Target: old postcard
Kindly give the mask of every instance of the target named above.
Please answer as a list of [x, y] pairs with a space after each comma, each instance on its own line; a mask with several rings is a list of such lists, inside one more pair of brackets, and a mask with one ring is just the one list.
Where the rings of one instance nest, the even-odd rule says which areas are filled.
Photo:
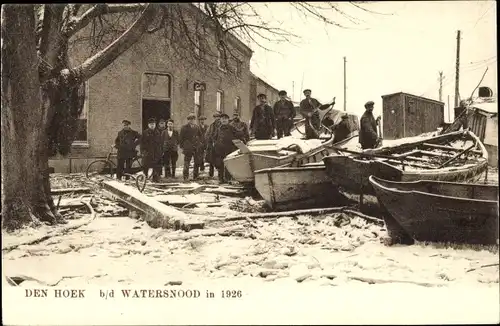
[[10, 4], [2, 6], [2, 133], [2, 314], [5, 325], [290, 324], [405, 324], [498, 323], [500, 314], [499, 276], [498, 143], [496, 1], [345, 2], [249, 2], [85, 4]]

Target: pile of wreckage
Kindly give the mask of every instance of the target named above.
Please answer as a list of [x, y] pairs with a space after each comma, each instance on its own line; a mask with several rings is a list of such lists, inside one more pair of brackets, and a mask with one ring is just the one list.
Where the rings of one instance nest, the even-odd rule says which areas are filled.
[[[92, 198], [102, 214], [128, 215], [144, 219], [151, 226], [187, 231], [204, 228], [208, 224], [216, 224], [222, 221], [244, 221], [252, 225], [254, 219], [306, 214], [312, 215], [330, 212], [354, 214], [372, 223], [384, 223], [391, 243], [413, 243], [419, 241], [482, 244], [498, 244], [498, 185], [479, 183], [479, 179], [488, 175], [488, 153], [480, 139], [470, 130], [442, 130], [413, 137], [387, 141], [376, 149], [361, 150], [358, 139], [358, 116], [348, 113], [353, 132], [346, 139], [333, 144], [334, 133], [325, 126], [319, 139], [304, 139], [304, 120], [297, 122], [291, 136], [269, 140], [252, 140], [245, 144], [235, 140], [237, 150], [226, 157], [223, 163], [239, 185], [221, 185], [193, 183], [148, 183], [144, 177], [123, 182], [101, 176], [94, 176], [86, 181], [99, 186], [102, 197]], [[361, 213], [364, 199], [371, 196], [378, 205], [380, 216], [372, 217]], [[60, 198], [56, 204], [63, 210], [83, 204], [84, 195], [76, 199]], [[336, 124], [346, 112], [327, 108], [329, 117]], [[256, 190], [260, 194], [260, 200], [253, 199]], [[208, 234], [222, 232], [206, 230]], [[351, 200], [353, 195], [360, 203]]]

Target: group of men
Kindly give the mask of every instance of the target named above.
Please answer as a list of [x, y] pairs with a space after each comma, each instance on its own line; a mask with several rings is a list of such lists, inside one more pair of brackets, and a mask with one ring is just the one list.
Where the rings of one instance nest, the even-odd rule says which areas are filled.
[[[289, 136], [293, 127], [296, 113], [293, 103], [286, 98], [287, 94], [285, 90], [278, 93], [280, 98], [272, 108], [267, 103], [267, 99], [265, 94], [258, 94], [259, 104], [254, 108], [250, 125], [251, 133], [255, 138], [263, 140], [270, 139], [275, 136], [279, 138], [285, 136]], [[333, 121], [327, 117], [322, 122], [320, 112], [335, 104], [335, 100], [327, 104], [322, 104], [316, 99], [311, 97], [312, 91], [306, 88], [303, 92], [305, 98], [300, 102], [299, 107], [300, 114], [305, 118], [305, 133], [306, 139], [315, 139], [319, 138], [322, 123], [331, 128], [334, 133], [334, 142], [338, 142], [347, 138], [352, 131], [348, 114], [344, 114], [341, 120], [337, 125], [333, 125]], [[359, 141], [363, 149], [375, 148], [380, 140], [377, 131], [377, 127], [380, 121], [380, 115], [376, 120], [373, 115], [374, 102], [370, 101], [365, 104], [365, 112], [361, 118], [360, 127]]]
[[[279, 91], [279, 99], [272, 107], [267, 104], [267, 98], [265, 94], [258, 94], [259, 103], [253, 110], [249, 129], [245, 122], [240, 120], [239, 114], [235, 113], [231, 122], [227, 114], [218, 112], [214, 114], [214, 121], [209, 127], [205, 123], [206, 118], [202, 116], [198, 118], [198, 125], [194, 114], [188, 114], [187, 123], [181, 127], [180, 132], [174, 129], [174, 120], [159, 119], [158, 126], [154, 118], [148, 119], [148, 127], [141, 135], [130, 128], [130, 121], [123, 119], [123, 129], [119, 132], [115, 142], [118, 161], [117, 178], [121, 179], [125, 172], [131, 168], [132, 160], [137, 155], [136, 146], [140, 145], [144, 173], [147, 175], [149, 170], [153, 169], [152, 182], [158, 182], [163, 170], [166, 178], [175, 177], [179, 147], [183, 152], [184, 157], [183, 174], [184, 180], [188, 180], [190, 164], [193, 160], [193, 170], [192, 175], [194, 180], [198, 179], [200, 171], [205, 171], [205, 161], [209, 163], [209, 176], [213, 177], [216, 169], [220, 183], [228, 181], [230, 176], [223, 163], [224, 158], [236, 149], [233, 140], [239, 140], [246, 144], [252, 137], [259, 140], [270, 139], [275, 136], [279, 138], [290, 136], [296, 114], [295, 108], [292, 102], [288, 100], [286, 91]], [[323, 105], [316, 99], [311, 97], [311, 90], [307, 89], [303, 91], [305, 98], [300, 102], [299, 111], [306, 121], [305, 126], [306, 139], [318, 139], [322, 123], [319, 112], [335, 104], [335, 100], [331, 103]], [[373, 115], [374, 102], [370, 101], [365, 104], [365, 111], [360, 122], [359, 141], [363, 149], [374, 148], [378, 145], [380, 139], [377, 133], [380, 115], [376, 120]], [[352, 130], [348, 120], [349, 116], [346, 114], [342, 116], [342, 121], [333, 127], [333, 120], [329, 125], [334, 132], [334, 142], [338, 142], [347, 138]]]
[[198, 118], [199, 124], [196, 123], [196, 118], [194, 114], [188, 115], [186, 124], [181, 127], [180, 132], [174, 129], [174, 121], [161, 119], [156, 124], [156, 119], [152, 118], [148, 119], [148, 128], [141, 134], [131, 129], [129, 120], [122, 120], [123, 128], [115, 139], [115, 147], [117, 151], [117, 178], [121, 179], [125, 174], [125, 178], [129, 179], [128, 174], [131, 168], [133, 158], [137, 156], [136, 148], [139, 144], [142, 157], [143, 174], [148, 175], [149, 169], [153, 170], [152, 181], [158, 183], [163, 169], [165, 178], [175, 178], [179, 147], [184, 155], [183, 177], [186, 182], [189, 178], [189, 170], [192, 161], [193, 165], [192, 177], [194, 181], [199, 178], [199, 172], [205, 170], [205, 161], [209, 162], [209, 176], [213, 177], [216, 168], [218, 173], [219, 181], [223, 183], [229, 179], [230, 175], [224, 167], [223, 159], [236, 148], [232, 141], [238, 139], [245, 143], [250, 139], [247, 124], [239, 119], [239, 114], [235, 113], [230, 123], [228, 114], [223, 113], [215, 113], [213, 122], [209, 127], [205, 123], [206, 118], [202, 116]]

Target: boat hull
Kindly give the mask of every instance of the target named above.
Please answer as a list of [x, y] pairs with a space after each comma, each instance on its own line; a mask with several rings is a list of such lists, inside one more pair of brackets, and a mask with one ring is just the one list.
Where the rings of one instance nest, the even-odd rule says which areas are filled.
[[[334, 147], [350, 146], [350, 144], [357, 142], [359, 136], [355, 135], [333, 145], [333, 139], [326, 141], [319, 146], [310, 150], [306, 153], [300, 154], [297, 152], [285, 152], [288, 154], [280, 155], [273, 154], [270, 152], [264, 152], [263, 149], [267, 149], [271, 145], [264, 145], [258, 147], [252, 144], [253, 150], [243, 153], [239, 150], [228, 155], [224, 160], [225, 167], [234, 179], [241, 183], [246, 183], [250, 184], [255, 182], [255, 171], [265, 169], [289, 165], [298, 166], [310, 163], [321, 163], [324, 157], [337, 152]], [[273, 139], [271, 142], [277, 143]]]
[[289, 206], [297, 206], [302, 204], [321, 203], [331, 201], [329, 197], [336, 188], [328, 176], [323, 164], [310, 166], [292, 167], [275, 168], [259, 170], [255, 172], [255, 187], [262, 197], [271, 208], [281, 208]]
[[[370, 177], [370, 183], [372, 184], [379, 202], [386, 212], [384, 216], [389, 234], [400, 234], [402, 230], [409, 236], [418, 241], [463, 243], [472, 244], [496, 244], [498, 240], [498, 201], [491, 198], [487, 200], [473, 199], [469, 197], [483, 197], [489, 193], [493, 197], [498, 197], [498, 186], [493, 186], [440, 182], [432, 182], [424, 181], [405, 183], [397, 183]], [[433, 188], [439, 190], [441, 194], [429, 193]]]
[[[457, 167], [436, 169], [411, 169], [406, 170], [379, 160], [365, 160], [352, 156], [340, 155], [336, 154], [323, 158], [328, 174], [333, 182], [338, 185], [343, 190], [356, 194], [364, 194], [375, 195], [374, 189], [368, 180], [369, 176], [372, 175], [385, 180], [394, 181], [399, 181], [432, 180], [454, 182], [464, 182], [474, 180], [487, 170], [487, 154], [481, 143], [484, 152], [483, 157], [472, 164]], [[380, 151], [386, 155], [391, 148]], [[446, 136], [439, 136], [434, 139], [442, 139], [446, 140]], [[407, 148], [411, 148], [414, 144], [403, 144]], [[424, 141], [432, 142], [432, 138]], [[422, 141], [415, 143], [415, 146]]]

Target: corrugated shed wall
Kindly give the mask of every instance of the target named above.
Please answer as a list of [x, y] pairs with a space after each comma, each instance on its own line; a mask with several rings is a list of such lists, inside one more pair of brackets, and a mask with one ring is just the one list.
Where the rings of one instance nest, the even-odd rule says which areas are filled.
[[401, 94], [396, 94], [383, 98], [383, 115], [382, 119], [383, 129], [383, 137], [386, 139], [397, 139], [403, 137], [403, 115], [401, 103]]

